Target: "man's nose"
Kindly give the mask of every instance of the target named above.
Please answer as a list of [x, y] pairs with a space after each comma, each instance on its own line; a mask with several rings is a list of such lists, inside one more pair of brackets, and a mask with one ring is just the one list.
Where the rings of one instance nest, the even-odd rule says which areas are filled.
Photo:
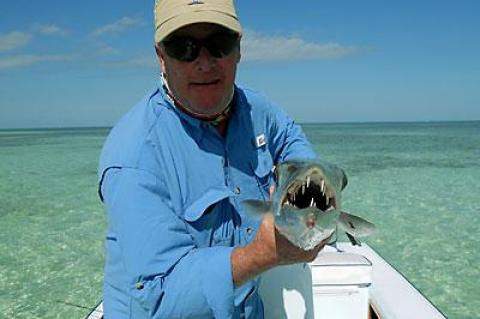
[[194, 62], [196, 70], [202, 72], [206, 72], [210, 71], [215, 64], [216, 62], [216, 58], [212, 56], [208, 50], [204, 47], [203, 46], [200, 50], [199, 56], [195, 60]]

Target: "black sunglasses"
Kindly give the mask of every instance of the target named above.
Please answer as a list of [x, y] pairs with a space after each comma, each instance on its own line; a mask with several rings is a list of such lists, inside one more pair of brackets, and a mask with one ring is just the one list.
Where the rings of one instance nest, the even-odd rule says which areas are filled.
[[210, 55], [216, 58], [221, 58], [229, 55], [238, 44], [239, 36], [237, 33], [229, 32], [221, 32], [213, 34], [202, 40], [199, 40], [191, 37], [183, 36], [174, 36], [169, 39], [162, 41], [161, 43], [167, 55], [178, 60], [186, 62], [191, 62], [198, 58], [201, 48], [204, 47], [209, 51]]

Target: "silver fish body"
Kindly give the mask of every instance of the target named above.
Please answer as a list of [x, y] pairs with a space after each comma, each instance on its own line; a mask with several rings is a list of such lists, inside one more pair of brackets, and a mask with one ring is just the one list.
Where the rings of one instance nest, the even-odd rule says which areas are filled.
[[305, 250], [310, 250], [335, 233], [338, 227], [345, 231], [350, 239], [355, 243], [355, 237], [365, 237], [374, 232], [376, 226], [361, 218], [341, 211], [341, 193], [347, 184], [347, 177], [344, 171], [336, 165], [320, 160], [294, 160], [279, 164], [276, 170], [277, 178], [277, 185], [269, 203], [257, 200], [247, 200], [243, 202], [243, 206], [250, 214], [259, 215], [270, 213], [274, 215], [275, 223], [279, 232], [295, 245]]

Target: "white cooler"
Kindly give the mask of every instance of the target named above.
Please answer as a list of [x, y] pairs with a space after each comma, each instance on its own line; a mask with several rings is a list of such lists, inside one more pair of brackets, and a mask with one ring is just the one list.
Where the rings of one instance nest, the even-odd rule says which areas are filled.
[[311, 263], [314, 310], [314, 319], [330, 318], [347, 319], [347, 318], [364, 319], [368, 319], [369, 313], [369, 288], [371, 284], [372, 264], [368, 259], [360, 255], [349, 253], [327, 252], [321, 254]]
[[259, 290], [264, 303], [265, 319], [321, 319], [325, 318], [334, 319], [367, 319], [369, 314], [369, 287], [371, 283], [372, 263], [362, 255], [342, 252], [325, 251], [319, 254], [317, 258], [312, 263], [307, 265], [303, 264], [277, 267], [263, 274]]

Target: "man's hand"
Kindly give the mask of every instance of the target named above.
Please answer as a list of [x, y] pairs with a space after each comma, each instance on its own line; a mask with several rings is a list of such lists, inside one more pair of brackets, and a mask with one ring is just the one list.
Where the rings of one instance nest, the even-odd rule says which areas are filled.
[[306, 251], [294, 245], [278, 232], [275, 226], [273, 215], [268, 214], [263, 218], [262, 223], [257, 232], [256, 237], [250, 244], [244, 247], [239, 247], [234, 250], [231, 257], [232, 263], [232, 269], [234, 284], [239, 286], [255, 276], [275, 266], [282, 265], [313, 261], [319, 252], [331, 238], [327, 238], [311, 250]]
[[251, 244], [254, 247], [257, 254], [261, 255], [267, 269], [273, 267], [280, 265], [284, 265], [305, 262], [310, 262], [314, 260], [319, 252], [329, 240], [330, 238], [323, 241], [311, 250], [304, 250], [296, 246], [278, 232], [275, 226], [273, 216], [269, 214], [265, 216], [254, 240]]

